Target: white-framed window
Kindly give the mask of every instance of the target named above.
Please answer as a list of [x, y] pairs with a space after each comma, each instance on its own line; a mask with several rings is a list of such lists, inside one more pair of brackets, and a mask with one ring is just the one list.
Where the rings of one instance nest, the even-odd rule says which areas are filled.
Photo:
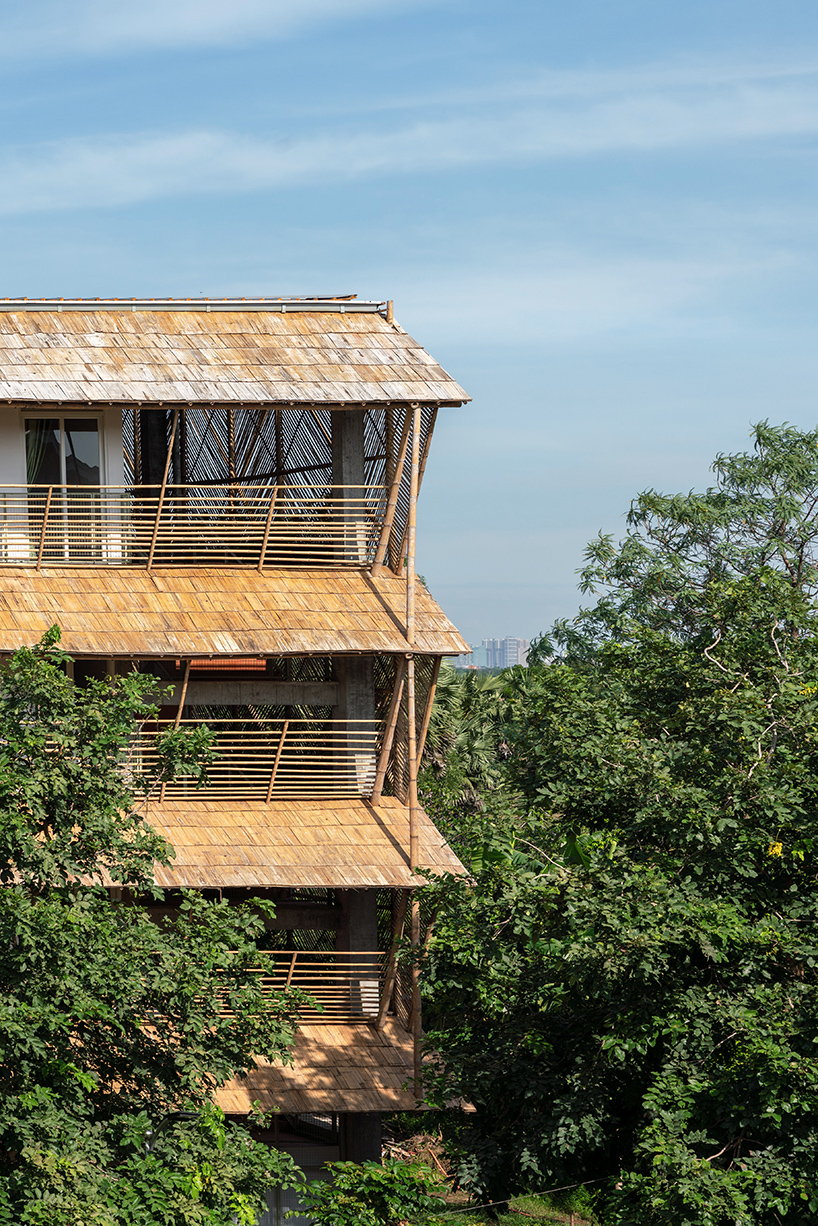
[[57, 416], [37, 416], [27, 414], [24, 418], [26, 465], [26, 480], [29, 485], [99, 486], [101, 482], [101, 422], [98, 416], [61, 415]]

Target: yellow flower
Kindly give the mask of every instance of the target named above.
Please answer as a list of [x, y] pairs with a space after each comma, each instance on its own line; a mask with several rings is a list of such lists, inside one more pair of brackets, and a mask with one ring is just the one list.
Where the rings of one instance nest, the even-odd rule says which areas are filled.
[[782, 857], [783, 847], [781, 842], [776, 841], [770, 843], [768, 849], [768, 855], [775, 857]]

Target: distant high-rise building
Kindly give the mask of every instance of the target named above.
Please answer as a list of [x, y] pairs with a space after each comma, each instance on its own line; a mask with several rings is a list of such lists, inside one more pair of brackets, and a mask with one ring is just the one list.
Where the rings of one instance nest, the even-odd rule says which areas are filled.
[[518, 665], [526, 665], [530, 646], [529, 640], [511, 637], [500, 639], [484, 639], [481, 646], [473, 646], [471, 653], [460, 655], [452, 661], [454, 668], [506, 668]]
[[483, 644], [486, 654], [486, 667], [493, 668], [504, 668], [526, 664], [530, 644], [528, 640], [512, 637], [507, 637], [503, 639], [484, 639]]

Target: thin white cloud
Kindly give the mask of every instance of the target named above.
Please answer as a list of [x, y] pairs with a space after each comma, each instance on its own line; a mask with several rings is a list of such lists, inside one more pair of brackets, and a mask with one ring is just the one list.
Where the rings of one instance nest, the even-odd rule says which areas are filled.
[[[271, 39], [287, 37], [323, 21], [345, 21], [369, 14], [384, 14], [382, 0], [135, 0], [131, 3], [107, 0], [4, 0], [0, 4], [0, 56], [7, 61], [46, 55], [61, 57], [79, 54], [99, 55], [153, 49], [177, 49], [241, 44], [258, 37]], [[432, 3], [436, 0], [390, 0], [390, 10], [418, 2]]]
[[444, 273], [424, 269], [423, 280], [397, 272], [389, 286], [398, 319], [411, 331], [414, 319], [423, 320], [424, 336], [435, 336], [437, 344], [560, 345], [593, 337], [639, 335], [640, 342], [690, 330], [709, 335], [735, 328], [732, 309], [725, 314], [725, 298], [732, 303], [736, 288], [789, 272], [788, 259], [773, 252], [757, 255], [714, 251], [694, 258], [681, 254], [653, 257], [642, 255], [594, 256], [584, 251], [529, 249], [524, 265], [520, 256], [475, 272], [471, 267]]
[[122, 205], [171, 195], [281, 189], [306, 184], [388, 175], [437, 172], [468, 166], [534, 163], [554, 159], [731, 145], [774, 138], [814, 136], [818, 131], [818, 71], [779, 71], [724, 74], [714, 83], [677, 76], [665, 87], [654, 77], [647, 86], [641, 78], [578, 96], [576, 89], [499, 105], [491, 92], [487, 104], [450, 108], [446, 118], [418, 118], [408, 124], [340, 130], [305, 134], [289, 140], [210, 130], [171, 134], [153, 133], [66, 140], [8, 150], [0, 156], [0, 214], [71, 207]]

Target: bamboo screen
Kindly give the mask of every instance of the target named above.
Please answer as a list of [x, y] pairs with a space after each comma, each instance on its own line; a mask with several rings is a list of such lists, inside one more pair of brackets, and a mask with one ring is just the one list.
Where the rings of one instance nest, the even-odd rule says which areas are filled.
[[[216, 485], [234, 482], [264, 486], [281, 485], [328, 485], [332, 484], [331, 409], [321, 408], [209, 408], [192, 406], [180, 410], [168, 479], [170, 485]], [[393, 478], [410, 407], [397, 405], [364, 410], [364, 484], [371, 486], [390, 485]], [[125, 483], [136, 486], [143, 484], [140, 429], [140, 408], [123, 409]], [[399, 489], [397, 507], [387, 557], [388, 564], [396, 574], [402, 568], [405, 549], [404, 539], [409, 506], [409, 465], [405, 464]], [[437, 410], [424, 407], [421, 414], [420, 454], [422, 467], [427, 457]], [[173, 415], [172, 410], [149, 410], [165, 413], [166, 439], [170, 443]]]
[[[407, 798], [408, 780], [408, 744], [407, 693], [405, 684], [390, 759], [384, 786], [384, 794], [394, 796], [405, 802]], [[375, 657], [376, 717], [380, 722], [381, 727], [385, 726], [387, 714], [392, 696], [398, 657], [383, 655]], [[435, 657], [415, 655], [416, 718], [416, 734], [419, 739], [435, 668]]]

